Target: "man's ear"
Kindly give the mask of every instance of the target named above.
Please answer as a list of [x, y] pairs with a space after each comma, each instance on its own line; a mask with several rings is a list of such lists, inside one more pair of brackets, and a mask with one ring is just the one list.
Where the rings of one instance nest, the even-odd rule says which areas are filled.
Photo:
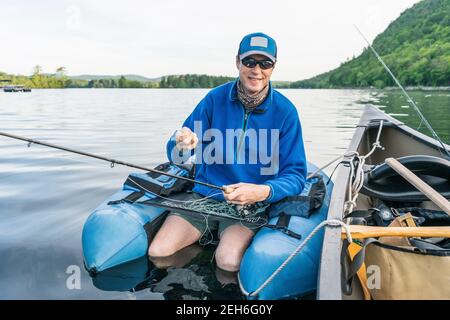
[[240, 68], [240, 60], [238, 54], [236, 57], [236, 66], [239, 71]]

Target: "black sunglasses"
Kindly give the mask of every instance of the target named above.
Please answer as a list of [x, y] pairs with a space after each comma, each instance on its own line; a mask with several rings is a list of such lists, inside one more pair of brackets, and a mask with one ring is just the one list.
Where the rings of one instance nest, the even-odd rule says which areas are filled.
[[259, 65], [261, 69], [265, 70], [268, 69], [273, 68], [275, 63], [273, 61], [269, 60], [260, 60], [260, 61], [250, 57], [247, 57], [241, 60], [241, 61], [244, 66], [249, 68], [253, 68], [257, 66], [255, 65]]

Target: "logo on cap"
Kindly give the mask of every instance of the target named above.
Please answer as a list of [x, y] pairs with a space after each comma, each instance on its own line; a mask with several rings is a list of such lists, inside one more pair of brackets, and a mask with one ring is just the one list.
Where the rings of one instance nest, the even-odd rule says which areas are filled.
[[250, 46], [256, 46], [263, 47], [267, 48], [268, 46], [268, 39], [264, 37], [252, 37], [250, 42]]

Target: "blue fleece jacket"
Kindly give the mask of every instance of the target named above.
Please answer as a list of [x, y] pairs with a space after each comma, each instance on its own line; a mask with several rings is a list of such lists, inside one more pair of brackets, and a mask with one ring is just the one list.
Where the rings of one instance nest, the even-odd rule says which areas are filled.
[[[195, 179], [220, 186], [242, 182], [268, 185], [271, 189], [271, 194], [266, 201], [270, 203], [277, 202], [285, 197], [300, 194], [305, 184], [307, 168], [301, 126], [296, 108], [287, 98], [270, 86], [268, 95], [264, 102], [251, 112], [247, 112], [237, 97], [237, 81], [233, 81], [213, 89], [203, 98], [183, 124], [197, 134], [199, 142], [195, 150], [183, 153], [178, 151], [175, 146], [175, 135], [171, 137], [167, 145], [168, 158], [175, 163], [185, 161], [191, 155], [195, 154], [196, 170]], [[205, 196], [216, 195], [212, 197], [224, 201], [223, 194], [218, 190], [195, 184], [194, 191]]]

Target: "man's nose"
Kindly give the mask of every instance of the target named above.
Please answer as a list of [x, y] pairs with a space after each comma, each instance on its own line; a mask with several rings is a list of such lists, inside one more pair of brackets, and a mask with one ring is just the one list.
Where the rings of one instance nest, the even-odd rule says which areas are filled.
[[259, 64], [256, 64], [256, 66], [250, 70], [254, 73], [260, 74], [262, 71], [262, 70]]

